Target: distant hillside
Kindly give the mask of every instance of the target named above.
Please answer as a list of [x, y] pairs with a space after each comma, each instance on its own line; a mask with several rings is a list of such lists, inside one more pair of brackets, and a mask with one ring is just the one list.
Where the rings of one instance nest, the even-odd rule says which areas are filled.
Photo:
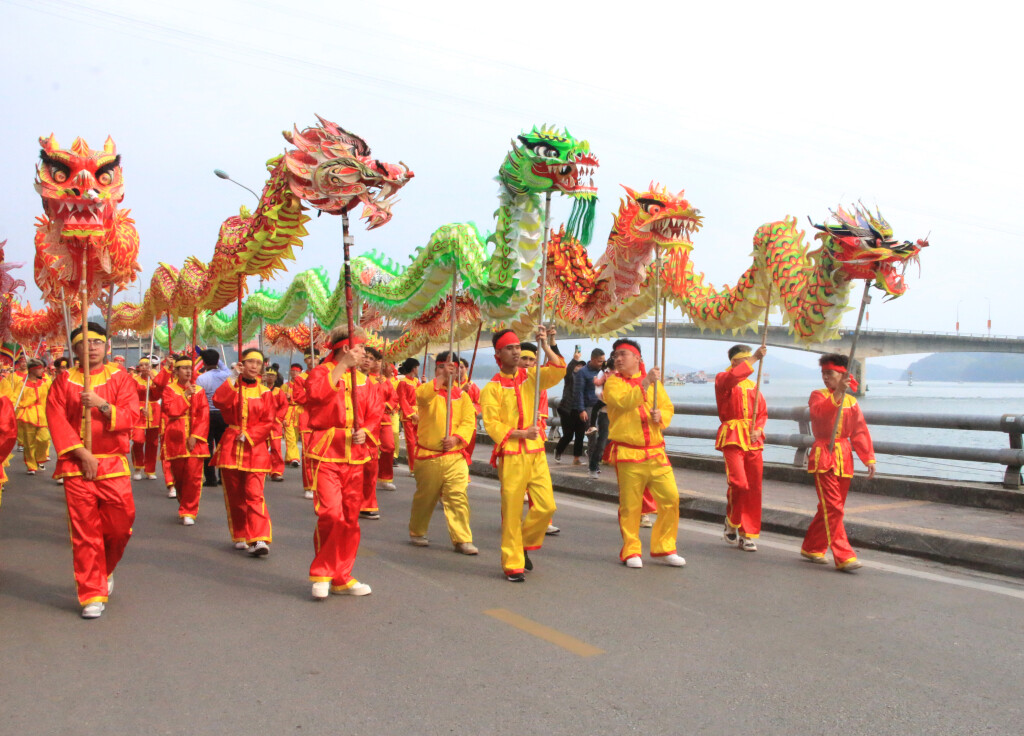
[[1024, 355], [1012, 355], [989, 353], [941, 353], [928, 356], [912, 363], [904, 374], [905, 379], [910, 372], [914, 380], [931, 381], [1004, 382], [1024, 382]]

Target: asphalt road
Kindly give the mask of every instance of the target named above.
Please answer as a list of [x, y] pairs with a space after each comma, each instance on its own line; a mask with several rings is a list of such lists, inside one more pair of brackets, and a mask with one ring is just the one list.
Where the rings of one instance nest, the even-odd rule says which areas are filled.
[[206, 489], [197, 526], [185, 529], [158, 481], [135, 483], [138, 512], [135, 534], [117, 574], [117, 589], [101, 620], [82, 621], [74, 592], [62, 489], [47, 478], [27, 478], [14, 461], [0, 516], [0, 735], [67, 734], [623, 734], [947, 734], [1020, 733], [1024, 706], [1024, 586], [1021, 582], [873, 552], [864, 553], [865, 569], [850, 575], [800, 561], [794, 539], [766, 534], [754, 555], [725, 547], [716, 525], [682, 522], [678, 539], [689, 566], [676, 570], [646, 559], [642, 571], [621, 566], [614, 505], [559, 495], [559, 537], [549, 538], [525, 584], [505, 583], [498, 564], [499, 509], [495, 482], [477, 479], [470, 490], [478, 558], [453, 554], [440, 512], [433, 519], [430, 548], [414, 548], [405, 541], [412, 481], [400, 467], [397, 493], [380, 492], [381, 521], [363, 523], [363, 542], [355, 574], [374, 588], [372, 596], [311, 601], [306, 574], [312, 553], [313, 503], [303, 499], [294, 470], [285, 483], [267, 485], [275, 537], [270, 557], [252, 560], [230, 546], [220, 491]]

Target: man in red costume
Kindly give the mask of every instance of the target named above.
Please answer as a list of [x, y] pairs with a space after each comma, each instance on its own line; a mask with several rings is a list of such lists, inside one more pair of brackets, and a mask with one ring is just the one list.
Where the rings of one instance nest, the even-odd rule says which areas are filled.
[[[0, 457], [7, 458], [13, 450], [17, 442], [17, 424], [13, 405], [11, 400], [0, 389]], [[4, 463], [0, 461], [0, 500], [1, 502], [3, 489], [8, 479]]]
[[277, 413], [274, 420], [274, 426], [271, 432], [269, 443], [269, 450], [271, 462], [271, 480], [275, 482], [283, 482], [283, 474], [285, 466], [285, 461], [282, 451], [282, 441], [284, 434], [284, 425], [289, 409], [289, 400], [287, 395], [280, 384], [280, 379], [276, 363], [263, 372], [262, 380], [264, 385], [269, 389], [277, 406]]
[[266, 475], [270, 470], [268, 441], [278, 410], [278, 403], [260, 380], [265, 358], [259, 349], [252, 348], [242, 352], [241, 373], [237, 380], [229, 379], [223, 382], [213, 395], [213, 403], [221, 412], [227, 426], [218, 447], [216, 465], [220, 469], [224, 489], [229, 531], [237, 549], [245, 549], [250, 556], [261, 557], [269, 554], [272, 537], [272, 525], [264, 494]]
[[[361, 365], [364, 358], [365, 333], [357, 327], [351, 336], [343, 325], [333, 330], [327, 338], [332, 357], [312, 370], [306, 384], [306, 411], [309, 417], [310, 434], [308, 455], [311, 460], [314, 481], [315, 509], [318, 519], [314, 537], [315, 553], [309, 572], [313, 599], [324, 599], [330, 594], [363, 596], [372, 593], [370, 586], [351, 576], [360, 540], [359, 512], [363, 502], [363, 465], [369, 461], [368, 437], [377, 431], [381, 417], [381, 407], [375, 403], [364, 374], [351, 370]], [[355, 377], [356, 407], [352, 403], [353, 372]]]
[[152, 370], [150, 357], [142, 357], [136, 368], [136, 373], [133, 377], [136, 384], [140, 407], [140, 415], [138, 423], [133, 432], [132, 453], [135, 480], [141, 480], [144, 474], [149, 480], [156, 479], [156, 463], [161, 424], [160, 398], [167, 381], [158, 381]]
[[418, 359], [409, 357], [398, 368], [400, 379], [397, 385], [396, 392], [400, 408], [402, 427], [406, 442], [407, 458], [410, 474], [414, 471], [415, 458], [417, 445], [417, 425], [419, 418], [417, 413], [416, 396], [416, 391], [420, 384], [417, 374], [417, 370], [420, 365]]
[[736, 544], [745, 551], [757, 551], [756, 540], [760, 535], [761, 519], [764, 430], [767, 418], [766, 403], [750, 376], [753, 372], [753, 363], [762, 360], [767, 351], [763, 345], [752, 353], [748, 345], [735, 345], [727, 352], [731, 363], [729, 370], [716, 374], [715, 390], [720, 426], [716, 440], [716, 447], [724, 456], [727, 480], [727, 510], [724, 529], [724, 539], [731, 544]]
[[380, 419], [377, 426], [367, 436], [367, 448], [369, 455], [369, 461], [363, 465], [363, 502], [359, 512], [362, 519], [379, 520], [380, 516], [376, 493], [379, 470], [380, 456], [392, 450], [385, 449], [382, 432], [386, 429], [390, 432], [390, 417], [386, 417], [385, 409], [393, 393], [390, 384], [381, 377], [381, 364], [383, 356], [379, 350], [370, 346], [364, 346], [364, 356], [361, 368], [366, 377], [367, 389], [371, 398], [372, 410], [363, 415], [368, 422], [372, 414], [379, 414]]
[[[306, 399], [306, 382], [311, 371], [314, 366], [314, 357], [312, 352], [307, 351], [305, 358], [306, 370], [297, 373], [291, 369], [291, 401], [293, 405], [293, 414], [301, 441], [301, 467], [304, 497], [308, 499], [314, 499], [312, 470], [308, 456], [308, 444], [310, 433], [307, 414], [304, 407]], [[292, 369], [297, 366], [293, 365]]]
[[384, 360], [381, 354], [380, 368], [376, 379], [381, 383], [384, 400], [384, 412], [380, 427], [380, 448], [378, 460], [378, 484], [383, 490], [392, 491], [397, 490], [394, 482], [394, 461], [396, 453], [397, 434], [395, 428], [395, 421], [400, 411], [396, 388], [396, 383], [392, 380], [394, 376], [394, 366]]
[[163, 389], [162, 406], [165, 424], [163, 447], [165, 459], [169, 461], [176, 484], [179, 507], [177, 512], [184, 526], [194, 525], [198, 513], [204, 474], [203, 460], [209, 456], [207, 441], [209, 429], [209, 410], [205, 392], [192, 383], [193, 360], [184, 354], [174, 361], [174, 379]]
[[[813, 474], [819, 501], [816, 513], [805, 536], [800, 554], [812, 563], [827, 564], [826, 551], [831, 548], [836, 569], [849, 572], [862, 566], [848, 541], [843, 520], [845, 503], [854, 471], [853, 452], [868, 466], [868, 479], [873, 478], [876, 471], [872, 440], [856, 398], [846, 392], [847, 388], [856, 391], [857, 384], [848, 371], [848, 357], [840, 354], [828, 354], [819, 359], [824, 387], [812, 393], [809, 399], [811, 427], [815, 440], [809, 455], [809, 472]], [[835, 422], [839, 410], [842, 414], [837, 429]], [[830, 447], [833, 436], [836, 444], [830, 452]]]
[[[72, 346], [81, 362], [88, 351], [91, 383], [90, 391], [84, 391], [84, 376], [81, 368], [75, 368], [50, 388], [46, 409], [47, 419], [58, 457], [54, 477], [63, 479], [68, 513], [76, 585], [83, 618], [97, 618], [102, 614], [113, 587], [113, 573], [125, 550], [135, 516], [130, 473], [126, 457], [132, 432], [138, 419], [139, 405], [136, 384], [126, 372], [106, 364], [107, 335], [103, 327], [90, 321], [86, 335], [79, 326], [71, 334]], [[91, 431], [91, 447], [87, 447], [82, 436], [83, 410], [88, 413]]]

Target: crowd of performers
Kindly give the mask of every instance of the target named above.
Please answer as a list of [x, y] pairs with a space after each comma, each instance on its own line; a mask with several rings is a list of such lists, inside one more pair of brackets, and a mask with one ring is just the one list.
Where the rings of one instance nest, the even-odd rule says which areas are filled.
[[[274, 538], [264, 482], [282, 480], [286, 466], [300, 469], [304, 495], [314, 502], [314, 554], [309, 570], [312, 598], [370, 594], [371, 587], [353, 577], [363, 520], [380, 519], [376, 490], [393, 491], [400, 430], [405, 439], [409, 470], [416, 480], [408, 527], [410, 544], [426, 548], [432, 513], [440, 501], [453, 550], [476, 556], [467, 487], [479, 422], [493, 443], [491, 459], [500, 480], [502, 573], [509, 582], [523, 582], [546, 538], [560, 531], [551, 522], [556, 510], [546, 451], [547, 391], [564, 382], [559, 411], [563, 433], [553, 455], [556, 463], [572, 443], [574, 464], [582, 464], [583, 437], [590, 436], [589, 473], [596, 478], [603, 463], [614, 467], [619, 490], [620, 561], [628, 568], [643, 568], [641, 527], [651, 527], [648, 558], [676, 568], [686, 564], [677, 547], [679, 495], [663, 436], [674, 412], [657, 368], [646, 368], [639, 344], [628, 339], [615, 340], [609, 361], [599, 348], [584, 363], [578, 349], [568, 363], [556, 347], [554, 330], [539, 328], [532, 344], [506, 328], [491, 337], [498, 372], [480, 388], [469, 379], [467, 361], [445, 351], [435, 357], [435, 375], [420, 381], [418, 360], [408, 359], [395, 370], [357, 329], [335, 328], [321, 353], [289, 367], [288, 382], [257, 348], [247, 349], [230, 369], [214, 349], [160, 359], [143, 357], [132, 369], [108, 357], [107, 335], [101, 326], [92, 323], [71, 333], [74, 362], [20, 359], [0, 383], [0, 456], [8, 459], [0, 473], [0, 492], [17, 443], [28, 475], [46, 470], [55, 447], [53, 478], [63, 485], [67, 504], [76, 585], [83, 618], [99, 618], [114, 588], [114, 572], [129, 540], [135, 515], [131, 480], [156, 479], [157, 458], [183, 526], [197, 523], [203, 487], [222, 485], [230, 538], [236, 548], [255, 558], [269, 555]], [[814, 438], [808, 469], [814, 476], [819, 505], [800, 549], [805, 560], [823, 564], [830, 549], [836, 569], [850, 571], [861, 566], [846, 536], [842, 512], [853, 474], [853, 452], [875, 473], [871, 438], [851, 388], [846, 356], [833, 354], [820, 359], [823, 386], [808, 399]], [[738, 344], [728, 351], [729, 367], [716, 376], [715, 391], [721, 425], [715, 442], [725, 459], [727, 492], [724, 540], [748, 552], [756, 552], [761, 522], [762, 455], [768, 407], [750, 376], [767, 351]], [[78, 365], [86, 353], [91, 370], [90, 390]], [[92, 447], [85, 440], [87, 411]]]

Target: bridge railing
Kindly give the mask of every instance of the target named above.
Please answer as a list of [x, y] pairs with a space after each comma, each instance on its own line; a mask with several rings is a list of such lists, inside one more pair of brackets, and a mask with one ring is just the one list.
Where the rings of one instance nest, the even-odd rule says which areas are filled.
[[[1003, 488], [1018, 490], [1022, 488], [1021, 470], [1024, 465], [1024, 415], [1006, 414], [999, 416], [865, 410], [863, 412], [867, 424], [903, 427], [999, 432], [1006, 435], [1009, 448], [988, 448], [882, 441], [873, 442], [875, 451], [880, 454], [996, 464], [1004, 467]], [[807, 454], [814, 441], [811, 431], [809, 410], [807, 406], [769, 408], [768, 430], [782, 420], [797, 422], [798, 434], [766, 431], [765, 442], [770, 445], [795, 448], [793, 464], [798, 467], [806, 466]], [[715, 441], [718, 429], [680, 426], [671, 426], [664, 431], [666, 436]], [[676, 416], [718, 416], [716, 405], [685, 402], [672, 404]], [[549, 423], [556, 426], [560, 423], [555, 413]], [[557, 410], [558, 400], [551, 400], [551, 407]]]

